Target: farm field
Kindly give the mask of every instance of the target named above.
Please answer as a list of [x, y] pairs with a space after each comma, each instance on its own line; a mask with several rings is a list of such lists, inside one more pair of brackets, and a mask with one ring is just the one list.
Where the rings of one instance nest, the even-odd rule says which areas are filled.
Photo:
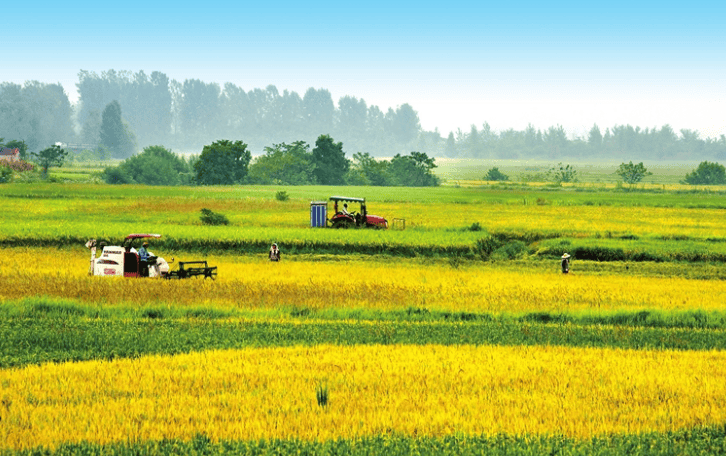
[[[0, 454], [32, 454], [42, 448], [50, 454], [224, 453], [393, 454], [711, 454], [726, 451], [726, 359], [726, 232], [723, 226], [726, 204], [722, 190], [560, 188], [492, 185], [424, 189], [300, 187], [171, 188], [85, 184], [13, 184], [0, 186], [2, 230], [0, 241]], [[151, 251], [176, 262], [203, 259], [218, 267], [218, 280], [107, 279], [87, 276], [91, 251], [82, 246], [90, 237], [117, 242], [131, 232], [159, 232], [163, 238], [151, 241]], [[367, 197], [370, 213], [406, 220], [406, 230], [329, 230], [308, 228], [309, 202], [340, 194]], [[204, 226], [198, 218], [203, 207], [228, 216], [229, 226]], [[266, 262], [266, 249], [275, 240], [284, 254], [281, 263]], [[565, 250], [573, 255], [571, 275], [559, 273], [559, 258]], [[289, 193], [287, 202], [274, 199], [280, 189]]]

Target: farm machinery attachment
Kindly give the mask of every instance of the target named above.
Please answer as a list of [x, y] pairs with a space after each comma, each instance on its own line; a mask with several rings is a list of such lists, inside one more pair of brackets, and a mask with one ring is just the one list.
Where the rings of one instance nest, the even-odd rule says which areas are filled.
[[217, 275], [217, 266], [209, 267], [206, 261], [190, 261], [188, 262], [178, 262], [179, 268], [176, 270], [169, 271], [165, 276], [165, 278], [170, 279], [176, 278], [181, 279], [197, 276], [201, 276], [215, 280]]

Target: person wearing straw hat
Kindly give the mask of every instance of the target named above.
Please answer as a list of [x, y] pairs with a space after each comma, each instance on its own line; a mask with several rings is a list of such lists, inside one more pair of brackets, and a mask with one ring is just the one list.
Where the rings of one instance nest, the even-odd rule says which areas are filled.
[[281, 252], [280, 251], [276, 243], [272, 243], [269, 253], [269, 260], [277, 262], [280, 261]]
[[570, 256], [568, 253], [564, 253], [561, 258], [561, 265], [562, 273], [565, 274], [569, 273], [569, 266]]

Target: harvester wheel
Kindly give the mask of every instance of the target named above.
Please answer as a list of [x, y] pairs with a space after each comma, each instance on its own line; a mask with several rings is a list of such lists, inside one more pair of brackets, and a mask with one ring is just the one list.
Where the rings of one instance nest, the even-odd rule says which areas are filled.
[[210, 269], [206, 271], [205, 270], [204, 278], [211, 278], [212, 280], [216, 280], [217, 274], [216, 266], [214, 269]]

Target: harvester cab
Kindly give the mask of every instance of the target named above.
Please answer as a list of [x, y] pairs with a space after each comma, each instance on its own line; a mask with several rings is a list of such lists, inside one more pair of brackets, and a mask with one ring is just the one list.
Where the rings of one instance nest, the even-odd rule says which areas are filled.
[[[367, 208], [365, 198], [358, 198], [338, 196], [333, 196], [329, 198], [333, 205], [333, 216], [329, 219], [330, 227], [335, 228], [345, 228], [362, 227], [384, 229], [388, 229], [388, 222], [385, 218], [367, 213]], [[347, 208], [348, 203], [355, 203], [359, 204], [359, 211], [349, 210]]]
[[141, 277], [165, 277], [169, 271], [169, 264], [163, 258], [150, 254], [147, 261], [148, 269], [148, 275], [142, 269], [139, 255], [134, 245], [141, 243], [143, 239], [160, 238], [160, 234], [129, 234], [120, 246], [101, 245], [102, 249], [101, 253], [97, 258], [97, 240], [91, 239], [84, 245], [91, 250], [91, 259], [89, 269], [89, 275], [100, 276], [118, 276], [130, 278]]

